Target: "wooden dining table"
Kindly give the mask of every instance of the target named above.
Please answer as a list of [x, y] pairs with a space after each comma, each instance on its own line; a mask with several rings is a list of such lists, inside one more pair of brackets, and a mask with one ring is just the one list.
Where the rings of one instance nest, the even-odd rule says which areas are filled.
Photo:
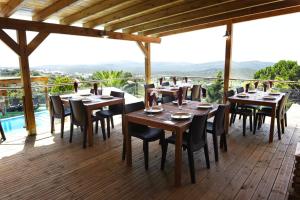
[[[254, 93], [246, 93], [246, 96], [244, 97], [239, 97], [240, 94], [237, 94], [231, 97], [228, 97], [229, 102], [234, 103], [236, 103], [240, 105], [253, 105], [264, 106], [268, 106], [272, 108], [271, 117], [271, 121], [269, 135], [269, 143], [271, 143], [273, 142], [274, 132], [274, 126], [276, 115], [276, 109], [278, 104], [282, 97], [283, 97], [284, 93], [278, 93], [278, 95], [271, 95], [269, 94], [271, 93], [267, 92], [258, 91]], [[275, 98], [274, 100], [269, 99], [265, 99], [266, 96], [271, 96]]]
[[97, 110], [106, 106], [108, 106], [120, 104], [124, 105], [125, 103], [125, 98], [113, 97], [111, 99], [107, 99], [101, 98], [101, 95], [88, 95], [90, 96], [82, 95], [63, 95], [61, 98], [64, 103], [69, 103], [69, 100], [72, 99], [82, 99], [86, 110], [88, 123], [87, 124], [87, 130], [88, 144], [89, 146], [93, 146], [94, 141], [93, 140], [93, 124], [92, 115], [94, 110]]
[[169, 131], [173, 132], [176, 136], [175, 153], [175, 186], [181, 186], [181, 176], [182, 154], [182, 138], [183, 134], [189, 127], [192, 121], [192, 118], [185, 120], [172, 120], [171, 115], [177, 112], [187, 112], [192, 114], [192, 116], [196, 114], [199, 115], [208, 113], [208, 117], [214, 116], [218, 106], [216, 105], [209, 109], [197, 108], [197, 106], [201, 103], [197, 101], [188, 101], [188, 103], [182, 106], [182, 110], [179, 110], [177, 105], [173, 103], [163, 104], [163, 111], [159, 113], [153, 114], [150, 115], [142, 110], [137, 111], [124, 115], [124, 130], [123, 128], [126, 145], [126, 157], [128, 166], [132, 166], [132, 155], [131, 136], [128, 132], [128, 123], [135, 123], [145, 125], [152, 127], [159, 128]]

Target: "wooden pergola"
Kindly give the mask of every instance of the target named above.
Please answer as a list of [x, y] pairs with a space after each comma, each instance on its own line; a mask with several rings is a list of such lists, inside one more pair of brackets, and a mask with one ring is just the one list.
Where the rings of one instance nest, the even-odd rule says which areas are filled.
[[[25, 98], [24, 106], [26, 111], [25, 116], [28, 123], [27, 129], [30, 134], [36, 134], [36, 128], [32, 100], [32, 96], [28, 56], [52, 33], [94, 37], [133, 41], [136, 42], [144, 54], [145, 58], [145, 78], [147, 83], [151, 82], [151, 74], [150, 43], [161, 43], [160, 37], [217, 26], [226, 25], [228, 36], [226, 43], [226, 50], [224, 72], [224, 91], [228, 90], [230, 76], [231, 58], [231, 51], [233, 36], [232, 32], [234, 23], [291, 13], [300, 11], [300, 0], [247, 0], [243, 1], [231, 0], [47, 0], [43, 1], [27, 0], [0, 0], [0, 39], [18, 55]], [[34, 31], [39, 33], [28, 45], [26, 35], [26, 31]], [[16, 30], [17, 34], [17, 42], [16, 42], [2, 29], [9, 29]], [[33, 19], [30, 21], [15, 19], [11, 17], [14, 14], [29, 16]], [[49, 23], [43, 22], [48, 19], [56, 20], [59, 23]], [[79, 25], [83, 26], [73, 26], [73, 24]]]

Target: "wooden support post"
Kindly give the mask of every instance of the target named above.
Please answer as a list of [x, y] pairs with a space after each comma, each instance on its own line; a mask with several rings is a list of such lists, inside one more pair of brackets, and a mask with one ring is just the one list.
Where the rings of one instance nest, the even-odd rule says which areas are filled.
[[150, 84], [151, 82], [151, 57], [150, 52], [151, 54], [150, 47], [150, 43], [145, 43], [145, 48], [147, 52], [147, 54], [145, 56], [145, 80], [146, 84]]
[[232, 44], [233, 36], [232, 31], [233, 26], [232, 23], [228, 23], [226, 32], [228, 35], [228, 37], [226, 39], [226, 46], [225, 59], [224, 76], [224, 99], [225, 103], [227, 101], [225, 93], [226, 94], [229, 88], [230, 75], [231, 71], [232, 55]]
[[36, 125], [35, 121], [33, 104], [32, 97], [32, 93], [30, 75], [29, 63], [27, 51], [27, 46], [26, 31], [22, 30], [18, 30], [17, 32], [17, 36], [20, 49], [19, 60], [21, 76], [21, 78], [24, 90], [24, 112], [25, 110], [24, 116], [25, 114], [26, 128], [27, 130], [29, 135], [35, 135], [36, 133]]
[[[231, 71], [232, 55], [232, 47], [233, 33], [232, 35], [233, 30], [233, 26], [232, 22], [231, 22], [227, 24], [227, 28], [226, 33], [228, 36], [226, 39], [226, 48], [225, 57], [224, 76], [224, 103], [228, 102], [227, 101], [227, 93], [229, 88], [230, 76]], [[229, 112], [227, 112], [225, 116], [225, 131], [226, 135], [228, 133], [229, 125]]]

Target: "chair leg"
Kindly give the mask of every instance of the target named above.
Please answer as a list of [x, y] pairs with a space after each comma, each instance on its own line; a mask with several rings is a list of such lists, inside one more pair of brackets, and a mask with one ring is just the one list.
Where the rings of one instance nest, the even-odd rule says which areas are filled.
[[2, 125], [0, 121], [0, 129], [2, 140], [5, 141], [6, 139], [6, 138]]
[[243, 136], [245, 136], [246, 128], [246, 120], [247, 116], [245, 115], [243, 115]]
[[106, 136], [105, 127], [105, 123], [104, 119], [102, 119], [100, 120], [101, 128], [104, 142], [106, 140]]
[[277, 119], [277, 127], [278, 135], [278, 139], [281, 140], [281, 134], [280, 121], [279, 117], [275, 118]]
[[51, 124], [51, 133], [54, 133], [54, 116], [51, 116], [51, 120], [50, 118]]
[[110, 117], [108, 117], [106, 118], [107, 122], [107, 135], [109, 139], [110, 137]]
[[85, 125], [83, 133], [83, 148], [86, 148], [87, 138], [87, 128]]
[[240, 113], [239, 118], [240, 121], [242, 117], [242, 116]]
[[253, 134], [255, 135], [257, 127], [258, 121], [258, 115], [255, 115], [254, 122], [254, 127]]
[[234, 114], [232, 113], [230, 117], [230, 127], [233, 123]]
[[98, 134], [98, 125], [99, 121], [97, 120], [94, 122], [96, 123], [95, 126], [95, 134]]
[[190, 171], [191, 181], [193, 184], [196, 182], [195, 177], [195, 173], [194, 162], [193, 153], [190, 148], [187, 148], [188, 158]]
[[252, 119], [252, 115], [249, 116], [250, 120], [250, 131], [252, 131], [252, 123], [253, 123]]
[[63, 116], [61, 119], [61, 138], [63, 138], [64, 132], [64, 123], [65, 119]]
[[74, 126], [72, 122], [71, 121], [70, 128], [70, 135], [69, 142], [72, 143], [73, 131]]
[[204, 149], [206, 164], [207, 168], [210, 169], [210, 164], [209, 157], [208, 146], [209, 145], [205, 144]]
[[164, 146], [162, 152], [161, 166], [161, 170], [164, 170], [165, 163], [167, 152], [168, 147], [168, 143], [165, 141], [166, 142], [162, 143], [162, 146]]
[[280, 121], [281, 121], [281, 129], [283, 135], [285, 131], [285, 122], [283, 117]]
[[111, 116], [110, 121], [111, 119], [111, 125], [113, 129], [114, 127], [114, 123], [113, 116]]
[[212, 135], [213, 139], [214, 150], [215, 158], [216, 163], [218, 160], [218, 147], [217, 136], [214, 134]]
[[287, 113], [285, 113], [284, 116], [285, 127], [287, 127]]
[[262, 125], [263, 117], [264, 116], [259, 115], [258, 120], [258, 128], [256, 129], [260, 129]]
[[148, 156], [149, 158], [148, 148], [149, 144], [148, 146], [148, 142], [144, 141], [143, 142], [143, 147], [144, 155], [145, 169], [148, 170]]
[[234, 124], [236, 119], [236, 114], [234, 114], [233, 121]]

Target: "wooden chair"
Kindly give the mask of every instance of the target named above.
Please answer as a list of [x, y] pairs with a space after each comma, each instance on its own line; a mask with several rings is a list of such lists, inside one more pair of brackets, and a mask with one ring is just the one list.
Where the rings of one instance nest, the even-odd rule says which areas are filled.
[[51, 133], [55, 132], [54, 131], [54, 119], [57, 118], [61, 120], [61, 138], [63, 138], [64, 131], [64, 127], [65, 117], [70, 116], [71, 114], [70, 108], [64, 106], [62, 101], [60, 97], [61, 96], [50, 96], [50, 103], [51, 109], [50, 113], [51, 123]]
[[220, 136], [220, 147], [223, 148], [223, 146], [226, 153], [227, 151], [227, 144], [225, 132], [225, 114], [227, 109], [229, 109], [229, 105], [227, 104], [225, 105], [219, 105], [214, 118], [213, 122], [207, 122], [207, 132], [212, 134], [213, 140], [215, 157], [215, 161], [218, 161], [218, 147], [217, 136]]
[[176, 98], [172, 95], [163, 95], [161, 101], [162, 104], [168, 103], [174, 101], [175, 99]]
[[0, 122], [0, 131], [3, 142], [4, 140], [5, 142], [6, 138], [2, 125], [1, 120]]
[[237, 87], [236, 90], [237, 94], [245, 92], [244, 91], [244, 87]]
[[[191, 178], [191, 182], [194, 183], [196, 182], [195, 174], [194, 161], [193, 153], [203, 148], [204, 148], [205, 157], [206, 161], [206, 165], [208, 169], [210, 168], [209, 155], [207, 143], [207, 135], [206, 131], [207, 119], [207, 114], [205, 115], [195, 115], [192, 120], [192, 122], [190, 126], [189, 131], [184, 133], [183, 136], [183, 140], [182, 147], [186, 149], [187, 149], [189, 164]], [[165, 139], [165, 141], [163, 149], [163, 154], [161, 164], [161, 169], [163, 170], [164, 168], [166, 157], [167, 152], [168, 144], [175, 144], [176, 142], [176, 136], [175, 134]]]
[[[276, 115], [275, 115], [277, 123], [277, 127], [278, 135], [279, 140], [281, 140], [281, 132], [284, 133], [285, 129], [285, 121], [284, 123], [285, 117], [285, 112], [284, 112], [286, 104], [288, 97], [288, 95], [284, 95], [280, 101], [278, 106], [276, 110]], [[265, 109], [263, 110], [259, 110], [256, 114], [256, 116], [254, 120], [254, 130], [253, 134], [255, 134], [258, 123], [260, 120], [260, 124], [261, 124], [264, 117], [271, 117], [271, 114], [272, 110], [270, 109]]]
[[[87, 116], [85, 108], [83, 103], [82, 100], [69, 100], [70, 107], [71, 113], [70, 135], [70, 137], [69, 142], [72, 143], [73, 133], [74, 125], [76, 125], [80, 127], [83, 132], [83, 148], [86, 148], [87, 136], [87, 125], [88, 121], [87, 120]], [[92, 116], [92, 118], [93, 122], [97, 122], [98, 120], [97, 118]], [[98, 130], [98, 123], [96, 123], [96, 133]], [[103, 132], [103, 137], [104, 141], [106, 137], [105, 135], [105, 132]]]
[[[147, 126], [133, 123], [129, 123], [128, 126], [128, 134], [129, 134], [133, 137], [139, 138], [139, 139], [143, 140], [143, 145], [144, 157], [145, 167], [146, 171], [148, 169], [149, 149], [149, 142], [160, 140], [160, 143], [163, 144], [165, 141], [164, 130], [156, 128], [151, 128]], [[125, 114], [139, 110], [140, 110], [145, 108], [144, 103], [143, 101], [135, 103], [125, 105]], [[123, 157], [122, 155], [123, 161], [125, 158], [125, 138], [123, 141]], [[162, 149], [164, 146], [162, 145]]]
[[[252, 131], [253, 113], [251, 109], [249, 109], [238, 106], [234, 103], [230, 103], [229, 112], [230, 114], [231, 112], [230, 124], [231, 126], [234, 122], [236, 117], [236, 115], [241, 115], [243, 118], [243, 135], [245, 136], [246, 129], [246, 125], [247, 117], [249, 117], [250, 123], [250, 131]], [[228, 97], [234, 96], [234, 92], [233, 90], [229, 90], [226, 95]]]
[[[113, 116], [123, 114], [123, 105], [121, 104], [117, 105], [113, 105], [108, 107], [110, 108], [107, 110], [101, 110], [96, 112], [96, 117], [98, 117], [98, 119], [106, 119], [107, 123], [107, 135], [109, 139], [110, 137], [110, 122], [112, 126], [113, 129], [114, 127]], [[110, 95], [115, 97], [124, 98], [124, 92], [121, 92], [111, 91]]]
[[187, 98], [190, 100], [195, 101], [201, 101], [201, 85], [193, 85], [192, 89], [191, 90], [191, 96]]
[[97, 89], [97, 94], [95, 94], [95, 89], [91, 88], [93, 89], [90, 89], [90, 93], [93, 94], [98, 95], [102, 95], [102, 90], [101, 89]]
[[170, 86], [170, 83], [168, 82], [162, 82], [161, 86]]

